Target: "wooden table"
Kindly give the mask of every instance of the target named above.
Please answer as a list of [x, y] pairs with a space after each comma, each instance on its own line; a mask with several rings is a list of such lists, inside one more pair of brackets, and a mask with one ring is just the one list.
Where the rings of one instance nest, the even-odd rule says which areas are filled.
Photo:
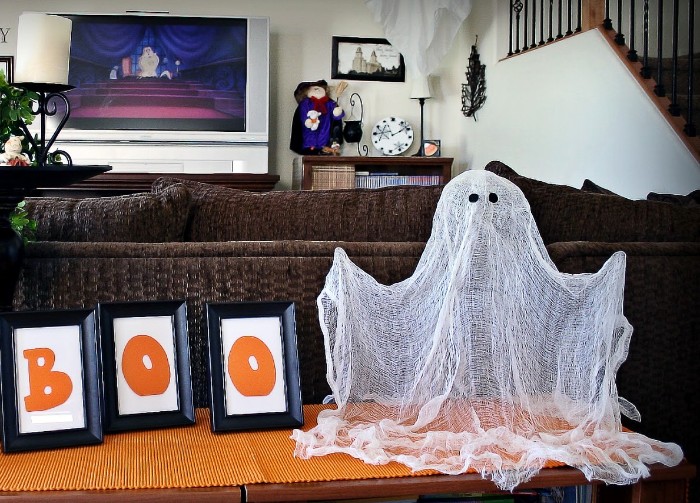
[[[439, 475], [412, 477], [284, 484], [249, 484], [244, 487], [245, 502], [273, 502], [277, 503], [339, 499], [349, 499], [416, 496], [421, 494], [482, 492], [496, 494], [503, 493], [491, 481], [483, 479], [479, 474]], [[633, 485], [621, 486], [608, 486], [598, 481], [594, 481], [594, 503], [681, 503], [686, 501], [687, 481], [696, 476], [696, 466], [684, 462], [675, 467], [652, 465], [651, 476]], [[542, 470], [529, 481], [520, 485], [517, 489], [526, 489], [591, 484], [578, 469], [566, 467]]]

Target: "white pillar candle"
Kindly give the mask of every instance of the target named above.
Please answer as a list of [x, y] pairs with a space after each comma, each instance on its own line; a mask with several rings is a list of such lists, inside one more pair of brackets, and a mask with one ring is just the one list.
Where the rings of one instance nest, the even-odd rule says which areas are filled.
[[72, 23], [70, 19], [54, 15], [49, 15], [41, 13], [25, 12], [19, 16], [17, 43], [17, 53], [14, 77], [15, 82], [25, 82], [63, 84], [68, 84], [68, 77]]

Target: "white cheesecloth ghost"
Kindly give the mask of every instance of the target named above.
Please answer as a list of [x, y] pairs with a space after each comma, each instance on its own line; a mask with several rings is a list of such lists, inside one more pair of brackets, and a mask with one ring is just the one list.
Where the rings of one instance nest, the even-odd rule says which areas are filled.
[[321, 411], [317, 425], [308, 431], [295, 430], [296, 456], [304, 458], [342, 452], [376, 465], [397, 461], [415, 470], [432, 469], [452, 475], [474, 469], [506, 491], [531, 478], [551, 459], [580, 469], [586, 477], [616, 484], [632, 483], [649, 474], [646, 463], [678, 464], [682, 458], [681, 448], [621, 428], [620, 413], [638, 419], [637, 408], [617, 395], [616, 372], [626, 358], [632, 329], [623, 313], [625, 253], [617, 252], [594, 274], [568, 274], [559, 272], [549, 257], [522, 191], [509, 181], [485, 170], [463, 172], [445, 186], [434, 215], [432, 233], [412, 277], [392, 285], [383, 285], [355, 265], [339, 247], [317, 303], [325, 340], [327, 376], [338, 409]]

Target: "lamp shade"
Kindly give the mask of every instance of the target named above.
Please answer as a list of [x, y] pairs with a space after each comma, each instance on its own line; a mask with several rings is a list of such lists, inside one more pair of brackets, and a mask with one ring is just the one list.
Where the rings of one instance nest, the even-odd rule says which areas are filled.
[[430, 88], [429, 83], [429, 76], [422, 76], [413, 80], [413, 84], [411, 93], [410, 98], [413, 99], [427, 98], [431, 98]]
[[59, 84], [67, 84], [69, 64], [72, 20], [60, 16], [31, 12], [26, 12], [19, 15], [15, 76], [14, 81], [19, 82], [25, 82]]

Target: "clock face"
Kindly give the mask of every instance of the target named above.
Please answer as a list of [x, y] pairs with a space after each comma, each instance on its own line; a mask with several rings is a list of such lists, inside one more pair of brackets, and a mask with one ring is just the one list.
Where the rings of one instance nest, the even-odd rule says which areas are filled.
[[409, 123], [401, 118], [392, 116], [383, 119], [376, 123], [372, 130], [372, 142], [375, 147], [385, 155], [397, 155], [406, 151], [411, 145], [413, 141], [413, 130]]

